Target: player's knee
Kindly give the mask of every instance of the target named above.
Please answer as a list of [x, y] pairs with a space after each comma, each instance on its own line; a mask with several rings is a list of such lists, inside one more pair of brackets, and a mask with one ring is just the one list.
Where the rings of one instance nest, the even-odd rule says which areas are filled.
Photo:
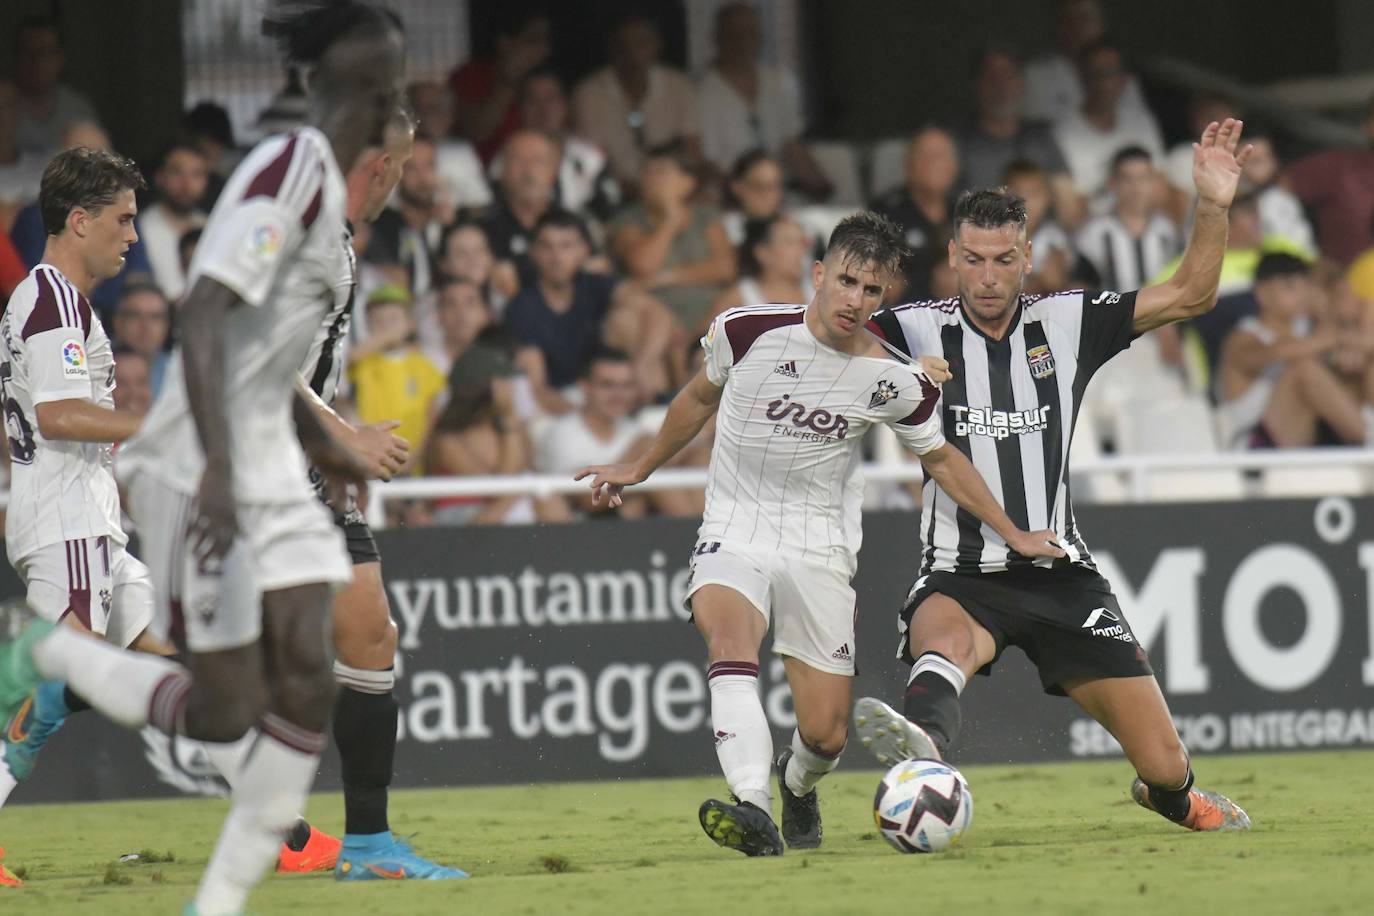
[[967, 671], [976, 660], [976, 651], [972, 634], [963, 628], [954, 627], [942, 629], [936, 632], [918, 635], [914, 630], [909, 640], [911, 656], [914, 660], [928, 652], [938, 653], [953, 662], [962, 670]]
[[838, 756], [843, 750], [847, 741], [847, 719], [830, 723], [826, 726], [806, 730], [801, 732], [802, 740], [808, 747], [820, 754], [830, 757]]
[[264, 703], [260, 695], [253, 691], [253, 696], [245, 695], [219, 698], [213, 702], [203, 704], [201, 714], [196, 717], [197, 726], [192, 737], [206, 742], [227, 743], [237, 741], [256, 725], [262, 715]]
[[333, 663], [322, 649], [304, 649], [298, 647], [289, 653], [274, 678], [271, 690], [276, 710], [288, 720], [304, 727], [322, 731], [328, 720], [337, 689]]

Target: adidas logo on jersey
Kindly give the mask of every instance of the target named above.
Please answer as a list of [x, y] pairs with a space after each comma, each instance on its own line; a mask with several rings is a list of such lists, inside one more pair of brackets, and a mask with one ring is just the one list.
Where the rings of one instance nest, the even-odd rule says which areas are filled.
[[795, 359], [778, 365], [773, 372], [794, 379], [799, 379], [800, 377]]
[[834, 652], [832, 654], [832, 658], [843, 661], [852, 661], [852, 657], [849, 645], [846, 643]]

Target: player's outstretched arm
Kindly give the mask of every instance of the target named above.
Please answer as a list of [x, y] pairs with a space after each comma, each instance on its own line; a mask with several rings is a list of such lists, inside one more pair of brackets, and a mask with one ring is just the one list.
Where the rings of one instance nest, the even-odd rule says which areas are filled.
[[954, 446], [947, 443], [921, 456], [922, 467], [958, 504], [987, 524], [1004, 539], [1010, 548], [1023, 556], [1060, 558], [1066, 555], [1058, 543], [1056, 533], [1047, 529], [1028, 532], [1017, 527], [990, 491], [982, 477], [967, 458]]
[[406, 463], [411, 447], [407, 439], [392, 433], [401, 424], [396, 419], [362, 426], [352, 425], [321, 399], [298, 373], [295, 386], [300, 399], [310, 408], [318, 422], [333, 439], [345, 444], [365, 466], [369, 479], [391, 480]]
[[242, 306], [239, 293], [209, 276], [201, 276], [182, 305], [182, 355], [188, 402], [205, 459], [205, 464], [197, 500], [197, 516], [189, 529], [193, 548], [201, 562], [216, 562], [226, 554], [238, 532], [232, 488], [232, 467], [225, 402], [225, 344], [228, 315], [233, 308]]
[[51, 441], [73, 441], [107, 443], [119, 443], [132, 436], [142, 423], [142, 416], [129, 412], [103, 407], [84, 398], [71, 398], [40, 403], [35, 406], [37, 424], [44, 438]]
[[1223, 123], [1211, 122], [1194, 148], [1193, 176], [1198, 198], [1192, 234], [1177, 271], [1165, 282], [1139, 290], [1135, 303], [1133, 331], [1142, 333], [1170, 323], [1204, 314], [1215, 305], [1228, 232], [1229, 210], [1235, 196], [1242, 168], [1252, 150], [1251, 146], [1240, 147], [1243, 122], [1228, 118]]
[[604, 489], [610, 506], [620, 506], [623, 487], [643, 482], [655, 470], [669, 460], [694, 439], [718, 408], [723, 388], [709, 381], [703, 368], [674, 398], [660, 429], [647, 451], [633, 462], [592, 466], [580, 470], [573, 479], [580, 480], [590, 476], [594, 504], [600, 504]]

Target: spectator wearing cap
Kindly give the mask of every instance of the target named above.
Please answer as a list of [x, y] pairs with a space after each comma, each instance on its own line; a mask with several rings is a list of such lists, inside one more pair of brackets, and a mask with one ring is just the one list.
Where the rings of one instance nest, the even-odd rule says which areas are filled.
[[640, 13], [634, 13], [621, 20], [610, 33], [610, 65], [593, 73], [575, 88], [573, 98], [574, 120], [580, 133], [606, 150], [615, 179], [629, 192], [637, 193], [645, 156], [649, 150], [679, 138], [693, 167], [702, 163], [697, 101], [692, 85], [684, 74], [661, 63], [662, 41], [655, 21]]
[[696, 328], [703, 320], [721, 288], [736, 278], [735, 255], [715, 210], [694, 201], [699, 184], [685, 145], [679, 141], [653, 148], [644, 160], [641, 201], [624, 211], [610, 227], [610, 246], [616, 259], [628, 276], [638, 281], [661, 298], [684, 329]]
[[584, 269], [590, 252], [585, 228], [578, 216], [556, 209], [545, 215], [536, 228], [532, 256], [536, 278], [507, 304], [502, 320], [525, 348], [519, 358], [545, 413], [566, 414], [572, 406], [565, 393], [582, 375], [593, 352], [603, 343], [632, 353], [642, 398], [652, 398], [666, 392], [669, 386], [668, 349], [677, 332], [671, 315], [662, 302], [644, 293], [643, 288], [610, 275], [592, 273]]
[[348, 374], [359, 419], [364, 425], [398, 420], [394, 433], [411, 442], [411, 456], [420, 456], [435, 399], [445, 388], [445, 378], [418, 346], [411, 297], [406, 288], [396, 285], [384, 285], [372, 291], [367, 300], [368, 337], [352, 348], [348, 355]]

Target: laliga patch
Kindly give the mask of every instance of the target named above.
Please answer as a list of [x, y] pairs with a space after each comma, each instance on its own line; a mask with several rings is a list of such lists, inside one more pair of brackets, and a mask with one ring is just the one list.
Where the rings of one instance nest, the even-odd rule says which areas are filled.
[[61, 351], [62, 357], [63, 377], [70, 379], [90, 379], [87, 357], [81, 342], [74, 338], [69, 338], [63, 342]]
[[265, 266], [271, 263], [282, 248], [285, 234], [281, 226], [276, 220], [265, 218], [258, 221], [247, 234], [245, 238], [244, 256], [247, 263], [254, 266]]
[[1034, 378], [1039, 379], [1047, 378], [1055, 374], [1055, 365], [1052, 353], [1047, 345], [1038, 345], [1027, 350], [1026, 355], [1031, 372]]

